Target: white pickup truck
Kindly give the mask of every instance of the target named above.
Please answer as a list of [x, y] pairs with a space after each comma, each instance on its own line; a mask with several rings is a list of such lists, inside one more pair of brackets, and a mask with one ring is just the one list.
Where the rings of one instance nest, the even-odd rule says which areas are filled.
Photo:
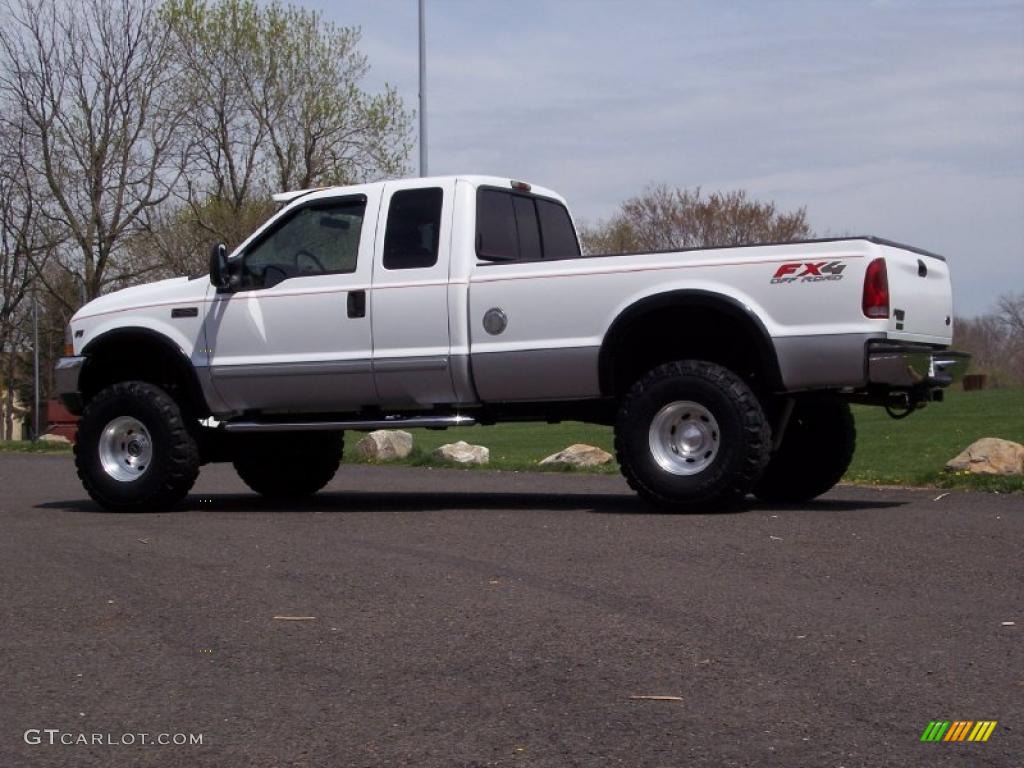
[[153, 510], [176, 504], [188, 493], [203, 462], [232, 461], [246, 484], [262, 494], [285, 497], [314, 493], [330, 480], [340, 463], [343, 431], [401, 427], [444, 427], [518, 420], [582, 420], [614, 426], [617, 457], [629, 485], [662, 510], [722, 509], [751, 493], [764, 500], [802, 501], [824, 493], [841, 478], [851, 459], [856, 438], [849, 403], [876, 404], [899, 416], [935, 399], [963, 371], [967, 357], [947, 351], [953, 329], [948, 264], [935, 254], [868, 237], [652, 253], [584, 256], [563, 198], [550, 190], [503, 178], [461, 176], [405, 180], [292, 192], [274, 196], [284, 207], [231, 253], [215, 245], [209, 276], [164, 280], [102, 296], [77, 311], [68, 330], [73, 351], [56, 365], [57, 387], [66, 406], [82, 416], [74, 455], [84, 487], [99, 504], [113, 510]]

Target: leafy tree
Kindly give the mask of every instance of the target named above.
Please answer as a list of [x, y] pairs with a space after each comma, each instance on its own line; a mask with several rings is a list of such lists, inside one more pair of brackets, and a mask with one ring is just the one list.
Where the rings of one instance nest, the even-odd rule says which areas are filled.
[[608, 219], [592, 227], [584, 227], [581, 233], [585, 250], [589, 253], [608, 253], [738, 245], [762, 242], [784, 242], [809, 238], [813, 233], [806, 219], [806, 208], [788, 212], [780, 211], [774, 203], [750, 200], [745, 190], [704, 194], [699, 187], [694, 189], [673, 188], [663, 184], [648, 187], [643, 193], [622, 203], [618, 212]]
[[161, 268], [156, 276], [172, 276], [186, 274], [204, 274], [208, 268], [208, 255], [212, 232], [231, 249], [238, 245], [274, 213], [276, 207], [269, 198], [259, 198], [242, 202], [236, 206], [220, 200], [211, 200], [202, 205], [187, 205], [161, 210], [150, 217], [147, 230], [132, 238], [127, 247], [128, 257], [142, 264], [160, 263]]
[[326, 23], [318, 12], [278, 3], [259, 4], [251, 0], [167, 0], [161, 11], [186, 72], [182, 84], [189, 107], [189, 132], [194, 141], [189, 157], [187, 199], [196, 221], [211, 233], [226, 239], [233, 239], [210, 214], [223, 209], [209, 207], [214, 202], [240, 213], [255, 199], [267, 197], [271, 191], [356, 182], [404, 172], [410, 150], [410, 118], [393, 87], [372, 95], [358, 85], [368, 70], [367, 58], [358, 51], [359, 29]]

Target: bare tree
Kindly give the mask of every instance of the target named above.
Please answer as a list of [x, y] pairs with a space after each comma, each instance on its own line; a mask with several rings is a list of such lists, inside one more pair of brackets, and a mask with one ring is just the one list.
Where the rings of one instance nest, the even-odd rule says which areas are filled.
[[1010, 337], [1018, 344], [1024, 343], [1024, 291], [1016, 294], [1005, 294], [998, 299], [996, 309], [1000, 322]]
[[43, 179], [49, 197], [43, 215], [66, 229], [70, 247], [58, 256], [64, 268], [80, 277], [89, 299], [100, 294], [106, 287], [135, 280], [141, 274], [137, 264], [129, 268], [119, 262], [120, 245], [140, 227], [147, 211], [165, 202], [182, 173], [181, 99], [177, 87], [177, 69], [170, 38], [157, 22], [153, 0], [7, 0], [5, 24], [0, 29], [0, 120], [24, 119], [29, 152], [27, 172]]
[[37, 284], [38, 270], [46, 268], [48, 256], [57, 244], [45, 226], [41, 216], [40, 197], [35, 178], [26, 172], [27, 153], [24, 126], [15, 121], [0, 125], [0, 391], [3, 395], [2, 439], [11, 440], [13, 431], [19, 355], [25, 349], [27, 304], [30, 292]]
[[803, 207], [791, 212], [780, 211], [774, 203], [750, 200], [745, 190], [704, 195], [699, 187], [692, 190], [660, 185], [649, 187], [641, 194], [622, 203], [618, 212], [609, 219], [582, 231], [585, 249], [590, 253], [608, 253], [738, 245], [762, 242], [788, 242], [813, 236]]
[[955, 323], [954, 347], [972, 354], [971, 370], [989, 375], [989, 385], [997, 387], [1024, 383], [1024, 293], [1003, 295], [997, 301], [994, 311], [977, 317], [969, 318], [957, 318]]
[[1009, 369], [1018, 382], [1024, 383], [1024, 292], [1013, 294], [1005, 294], [999, 298], [996, 309], [998, 321], [1004, 334], [1004, 360]]

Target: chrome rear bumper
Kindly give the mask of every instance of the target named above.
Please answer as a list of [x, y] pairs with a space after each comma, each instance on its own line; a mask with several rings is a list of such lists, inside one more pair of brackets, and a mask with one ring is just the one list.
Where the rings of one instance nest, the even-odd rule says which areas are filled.
[[868, 350], [867, 369], [869, 385], [880, 385], [896, 389], [921, 389], [944, 388], [960, 380], [966, 371], [970, 360], [970, 354], [948, 350], [938, 350], [925, 346], [898, 344], [880, 344], [870, 346]]

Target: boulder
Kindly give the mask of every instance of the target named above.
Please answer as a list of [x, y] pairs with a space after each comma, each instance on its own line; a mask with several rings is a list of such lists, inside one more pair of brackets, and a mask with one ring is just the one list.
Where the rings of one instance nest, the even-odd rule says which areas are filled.
[[378, 461], [386, 461], [405, 458], [409, 456], [413, 447], [413, 437], [410, 433], [400, 430], [376, 430], [363, 437], [356, 445], [356, 452], [363, 459]]
[[982, 438], [973, 443], [945, 465], [946, 471], [966, 471], [972, 474], [997, 475], [1024, 475], [1024, 445], [1012, 441], [995, 438]]
[[579, 467], [591, 467], [603, 465], [612, 461], [613, 455], [597, 447], [585, 444], [573, 444], [561, 451], [545, 458], [538, 463], [542, 466], [548, 466], [553, 465]]
[[482, 446], [469, 444], [464, 441], [454, 443], [442, 445], [432, 453], [432, 458], [436, 460], [452, 462], [463, 464], [489, 464], [489, 448]]
[[55, 434], [44, 434], [38, 437], [39, 441], [57, 444], [66, 444], [70, 445], [71, 441], [63, 435]]

